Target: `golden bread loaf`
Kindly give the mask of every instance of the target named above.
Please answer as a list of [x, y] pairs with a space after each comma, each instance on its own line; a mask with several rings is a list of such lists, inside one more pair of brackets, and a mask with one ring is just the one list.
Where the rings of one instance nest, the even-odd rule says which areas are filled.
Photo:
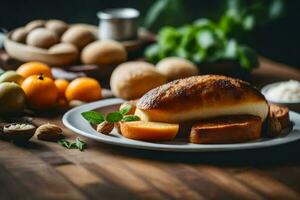
[[207, 75], [203, 76], [195, 76], [183, 79], [176, 80], [153, 89], [146, 93], [138, 102], [135, 114], [139, 116], [144, 121], [168, 122], [172, 123], [213, 118], [222, 116], [235, 115], [250, 115], [259, 116], [263, 122], [267, 116], [269, 108], [266, 100], [262, 94], [248, 83], [240, 80], [224, 76], [214, 75]]

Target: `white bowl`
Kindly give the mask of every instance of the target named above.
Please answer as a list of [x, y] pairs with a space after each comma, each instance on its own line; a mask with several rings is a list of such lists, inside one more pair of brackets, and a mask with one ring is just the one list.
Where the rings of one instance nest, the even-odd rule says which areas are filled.
[[261, 90], [262, 93], [268, 101], [268, 102], [277, 104], [286, 106], [291, 110], [298, 112], [300, 112], [300, 101], [276, 101], [267, 97], [267, 93], [269, 89], [277, 86], [280, 84], [284, 83], [282, 82], [277, 82], [275, 83], [269, 84], [263, 87]]

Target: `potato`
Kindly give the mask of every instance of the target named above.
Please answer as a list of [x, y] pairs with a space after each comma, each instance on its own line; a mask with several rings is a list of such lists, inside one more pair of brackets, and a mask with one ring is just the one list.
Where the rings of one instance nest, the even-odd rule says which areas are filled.
[[79, 52], [76, 46], [70, 43], [60, 43], [56, 44], [49, 48], [49, 52], [52, 53], [71, 53], [78, 54]]
[[12, 32], [11, 39], [14, 41], [21, 43], [25, 43], [26, 39], [28, 33], [24, 27], [19, 27], [21, 28], [18, 28]]
[[54, 19], [50, 20], [49, 20], [45, 23], [45, 27], [50, 30], [54, 31], [58, 36], [60, 36], [68, 29], [68, 25], [64, 22], [60, 20]]
[[63, 35], [62, 34], [61, 41], [67, 43], [71, 43], [78, 47], [80, 49], [81, 49], [87, 45], [97, 39], [93, 32], [89, 29], [83, 26], [77, 25], [78, 26], [74, 26], [70, 27]]
[[168, 79], [170, 81], [182, 78], [198, 75], [198, 69], [196, 65], [195, 65], [191, 62], [190, 61], [183, 58], [175, 57], [169, 57], [160, 61], [157, 65], [157, 70], [161, 73], [165, 75]]
[[36, 20], [29, 22], [25, 27], [26, 31], [29, 32], [37, 28], [39, 28], [44, 27], [45, 23], [45, 20]]
[[58, 36], [52, 31], [45, 28], [37, 28], [29, 33], [27, 37], [26, 42], [28, 45], [43, 48], [48, 48], [53, 45], [59, 41]]
[[114, 70], [111, 76], [110, 82], [110, 86], [113, 93], [116, 96], [127, 100], [139, 98], [140, 97], [150, 90], [165, 83], [166, 81], [166, 77], [158, 72], [156, 70], [153, 64], [141, 61], [130, 61], [132, 62], [127, 62], [120, 65]]
[[93, 42], [88, 45], [82, 50], [81, 59], [84, 64], [96, 64], [101, 65], [118, 64], [127, 60], [127, 52], [123, 46], [118, 42], [114, 41], [110, 41], [106, 40], [108, 41], [97, 41]]
[[179, 125], [177, 124], [173, 124], [156, 122], [134, 121], [130, 122], [121, 122], [120, 125], [120, 129], [123, 136], [130, 139], [148, 141], [156, 142], [157, 141], [164, 141], [171, 140], [175, 138], [177, 134], [179, 129]]

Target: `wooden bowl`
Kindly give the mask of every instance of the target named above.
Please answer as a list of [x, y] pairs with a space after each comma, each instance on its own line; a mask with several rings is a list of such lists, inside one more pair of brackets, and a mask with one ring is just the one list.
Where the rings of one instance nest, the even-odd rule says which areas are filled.
[[78, 53], [56, 53], [50, 52], [46, 49], [30, 46], [25, 44], [16, 42], [10, 39], [11, 37], [12, 32], [9, 32], [4, 41], [4, 46], [6, 51], [11, 57], [21, 61], [38, 61], [46, 63], [50, 65], [66, 65], [70, 64], [74, 62], [78, 59]]

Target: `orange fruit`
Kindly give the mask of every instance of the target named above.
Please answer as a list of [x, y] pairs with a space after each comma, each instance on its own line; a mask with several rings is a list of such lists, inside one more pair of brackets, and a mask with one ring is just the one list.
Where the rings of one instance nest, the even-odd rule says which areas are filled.
[[28, 62], [23, 64], [15, 71], [19, 74], [25, 78], [26, 78], [32, 75], [37, 75], [42, 74], [47, 77], [52, 78], [51, 68], [47, 65], [43, 63], [39, 62]]
[[59, 99], [65, 99], [65, 92], [69, 84], [69, 82], [67, 80], [63, 79], [58, 79], [54, 81], [55, 84], [59, 92]]
[[92, 78], [85, 77], [81, 77], [74, 80], [70, 83], [66, 90], [66, 92], [65, 94], [68, 101], [74, 100], [78, 100], [86, 102], [89, 102], [98, 100], [102, 98], [101, 87], [98, 81]]
[[26, 97], [26, 99], [30, 106], [34, 108], [41, 108], [39, 109], [49, 108], [53, 106], [56, 102], [58, 97], [58, 90], [53, 80], [49, 78], [42, 75], [42, 74], [40, 75], [34, 75], [30, 76], [23, 81], [22, 85], [22, 89], [24, 90]]

